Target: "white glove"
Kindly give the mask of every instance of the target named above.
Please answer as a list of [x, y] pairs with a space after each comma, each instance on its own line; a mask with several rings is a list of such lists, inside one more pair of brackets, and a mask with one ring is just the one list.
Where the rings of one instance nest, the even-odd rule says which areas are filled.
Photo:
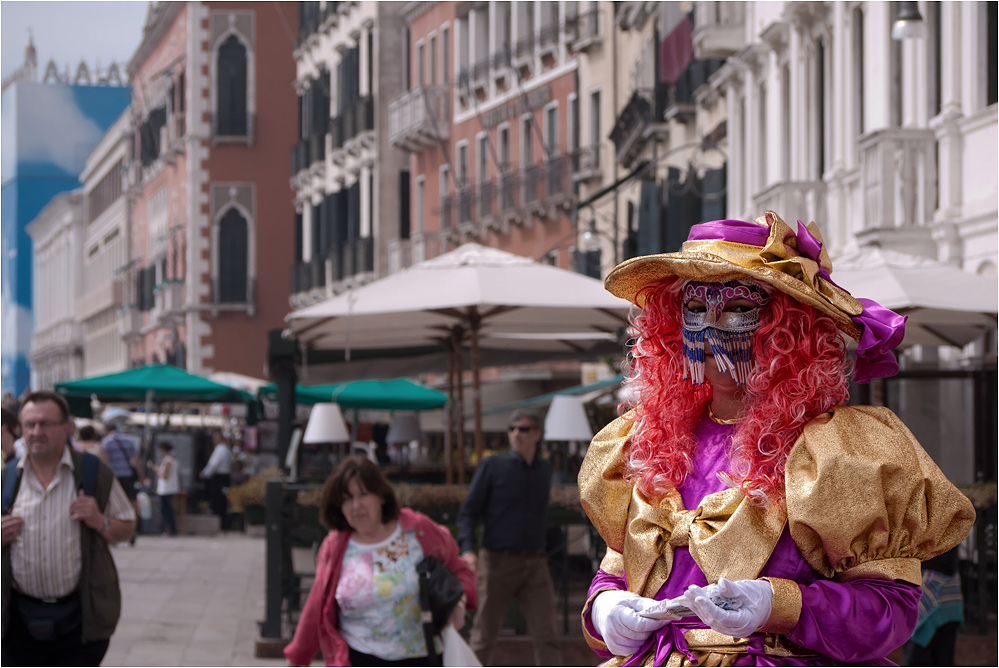
[[703, 622], [716, 631], [737, 638], [747, 638], [769, 619], [772, 609], [773, 589], [767, 580], [748, 580], [730, 581], [722, 577], [717, 583], [703, 588], [693, 585], [689, 587], [685, 596], [689, 607]]
[[602, 637], [609, 650], [617, 656], [629, 656], [640, 649], [650, 634], [668, 623], [668, 619], [644, 618], [640, 614], [643, 610], [656, 605], [657, 601], [627, 591], [609, 590], [600, 593], [594, 600], [591, 610], [591, 619], [596, 630]]

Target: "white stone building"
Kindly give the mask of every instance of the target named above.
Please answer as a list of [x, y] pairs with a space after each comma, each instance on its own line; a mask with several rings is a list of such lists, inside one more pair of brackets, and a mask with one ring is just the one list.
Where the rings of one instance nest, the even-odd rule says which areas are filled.
[[127, 195], [132, 157], [131, 113], [126, 112], [109, 130], [89, 158], [81, 177], [87, 222], [81, 251], [82, 263], [76, 318], [80, 325], [83, 353], [83, 376], [103, 375], [126, 370], [129, 366], [128, 346], [122, 334], [133, 329], [125, 323], [135, 316], [134, 282], [127, 270], [131, 260], [131, 209]]
[[35, 323], [29, 356], [32, 389], [49, 389], [57, 382], [73, 379], [82, 375], [83, 357], [81, 328], [76, 318], [76, 307], [82, 281], [81, 252], [86, 224], [86, 200], [80, 189], [56, 196], [25, 229], [34, 245], [33, 268], [35, 279], [33, 283], [33, 298]]
[[290, 303], [295, 308], [310, 304], [388, 271], [387, 241], [397, 236], [403, 200], [400, 170], [407, 162], [406, 154], [389, 143], [388, 103], [403, 91], [402, 22], [399, 3], [322, 1], [300, 3], [299, 28], [294, 55], [296, 66], [295, 86], [299, 96], [298, 140], [292, 152], [292, 184], [296, 211], [295, 252]]

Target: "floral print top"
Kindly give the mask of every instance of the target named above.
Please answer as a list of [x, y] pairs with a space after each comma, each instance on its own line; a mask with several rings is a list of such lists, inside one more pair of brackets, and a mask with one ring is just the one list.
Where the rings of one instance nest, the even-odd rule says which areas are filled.
[[427, 652], [424, 634], [420, 619], [419, 583], [416, 566], [425, 556], [414, 531], [403, 532], [398, 525], [389, 538], [377, 544], [360, 544], [350, 539], [343, 561], [341, 575], [336, 587], [335, 597], [340, 610], [339, 630], [351, 649], [389, 661], [427, 656]]

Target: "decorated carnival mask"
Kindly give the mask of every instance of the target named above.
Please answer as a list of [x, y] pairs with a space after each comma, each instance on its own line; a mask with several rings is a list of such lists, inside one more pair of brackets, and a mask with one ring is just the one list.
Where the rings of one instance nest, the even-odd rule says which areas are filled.
[[[752, 344], [753, 336], [761, 321], [761, 310], [770, 302], [770, 291], [761, 284], [746, 280], [731, 280], [723, 282], [687, 281], [682, 288], [683, 318], [683, 363], [684, 377], [699, 385], [704, 382], [705, 340], [709, 345], [719, 371], [730, 373], [739, 386], [745, 384], [753, 366]], [[747, 300], [751, 305], [734, 306], [729, 303], [735, 300]]]

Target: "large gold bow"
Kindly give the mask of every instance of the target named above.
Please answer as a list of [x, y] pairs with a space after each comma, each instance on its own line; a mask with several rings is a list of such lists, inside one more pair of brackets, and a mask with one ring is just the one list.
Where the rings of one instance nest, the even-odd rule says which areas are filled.
[[695, 510], [686, 510], [679, 492], [672, 490], [662, 497], [649, 499], [635, 486], [632, 495], [624, 544], [624, 570], [627, 576], [629, 590], [647, 597], [655, 596], [672, 571], [674, 548], [686, 546], [709, 582], [716, 582], [721, 576], [733, 580], [756, 578], [770, 556], [780, 536], [786, 521], [786, 513], [775, 503], [764, 509], [746, 502], [741, 490], [731, 488], [706, 496]]

